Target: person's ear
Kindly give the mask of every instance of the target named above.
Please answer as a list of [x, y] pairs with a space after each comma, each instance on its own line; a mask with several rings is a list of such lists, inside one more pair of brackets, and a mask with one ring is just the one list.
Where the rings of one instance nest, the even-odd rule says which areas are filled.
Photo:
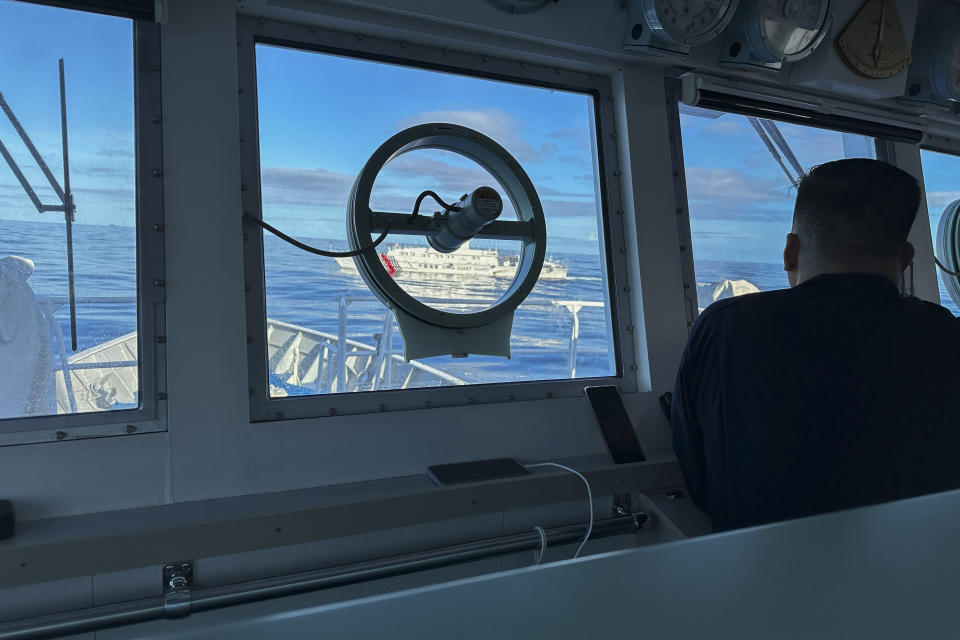
[[800, 243], [798, 235], [792, 232], [787, 234], [783, 255], [784, 270], [787, 272], [788, 282], [791, 287], [797, 286], [798, 280], [798, 268]]
[[799, 237], [794, 233], [787, 233], [785, 245], [783, 252], [783, 258], [784, 270], [790, 272], [796, 270], [798, 265], [799, 247]]
[[900, 264], [900, 270], [902, 273], [912, 261], [915, 254], [915, 250], [913, 246], [910, 242], [905, 242], [903, 247], [901, 250], [899, 258]]

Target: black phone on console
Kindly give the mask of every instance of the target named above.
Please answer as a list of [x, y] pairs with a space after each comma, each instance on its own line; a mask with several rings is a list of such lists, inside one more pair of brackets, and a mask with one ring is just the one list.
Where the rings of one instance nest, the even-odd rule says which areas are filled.
[[612, 385], [586, 386], [584, 392], [593, 410], [599, 428], [615, 464], [619, 464], [645, 461], [646, 457], [640, 444], [616, 386]]

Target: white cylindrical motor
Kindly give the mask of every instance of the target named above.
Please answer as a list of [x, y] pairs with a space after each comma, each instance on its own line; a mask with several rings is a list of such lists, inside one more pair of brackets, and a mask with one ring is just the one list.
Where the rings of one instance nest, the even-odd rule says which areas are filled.
[[439, 231], [428, 238], [429, 245], [439, 252], [446, 253], [454, 252], [476, 235], [482, 228], [497, 218], [503, 210], [503, 202], [497, 191], [489, 187], [483, 186], [464, 196], [455, 204], [455, 209], [448, 212]]

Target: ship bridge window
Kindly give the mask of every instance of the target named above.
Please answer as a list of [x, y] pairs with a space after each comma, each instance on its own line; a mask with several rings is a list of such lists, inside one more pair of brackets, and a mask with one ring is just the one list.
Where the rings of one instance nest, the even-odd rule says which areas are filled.
[[781, 262], [784, 238], [791, 228], [796, 183], [811, 167], [833, 160], [855, 157], [876, 158], [875, 140], [869, 137], [694, 107], [680, 106], [680, 118], [696, 295], [690, 302], [699, 311], [718, 299], [759, 291], [789, 287]]
[[[246, 245], [251, 409], [254, 420], [322, 415], [582, 394], [583, 379], [623, 378], [616, 328], [630, 324], [628, 305], [611, 304], [615, 282], [626, 274], [622, 253], [607, 258], [609, 225], [606, 199], [620, 196], [602, 168], [615, 166], [615, 148], [604, 146], [599, 130], [613, 121], [609, 105], [597, 95], [610, 93], [609, 79], [414, 45], [272, 22], [241, 19], [241, 79], [257, 89], [241, 95], [244, 154], [245, 210], [309, 246], [334, 251], [350, 250], [348, 201], [355, 181], [370, 157], [389, 138], [417, 124], [444, 123], [472, 129], [502, 146], [528, 175], [541, 202], [546, 228], [546, 251], [538, 280], [514, 313], [508, 356], [450, 354], [410, 359], [394, 312], [369, 289], [353, 257], [314, 256], [248, 223]], [[450, 314], [475, 314], [501, 301], [520, 277], [523, 244], [515, 237], [474, 237], [451, 253], [436, 250], [427, 237], [392, 228], [374, 251], [397, 286], [421, 303]], [[422, 198], [419, 215], [436, 216], [482, 186], [494, 189], [504, 204], [498, 221], [518, 220], [518, 205], [489, 169], [453, 148], [417, 148], [389, 159], [378, 174], [369, 195], [370, 210], [411, 215], [419, 196], [430, 190], [440, 198]], [[290, 39], [310, 35], [311, 40], [294, 49]], [[364, 392], [385, 392], [381, 400], [371, 401]]]
[[943, 153], [922, 149], [920, 154], [928, 213], [933, 239], [935, 254], [939, 263], [936, 268], [938, 279], [940, 302], [954, 314], [960, 316], [960, 277], [953, 275], [960, 271], [960, 218], [957, 213], [960, 208], [960, 191], [957, 187], [960, 176], [960, 157]]
[[160, 224], [161, 179], [151, 177], [141, 189], [138, 182], [142, 166], [159, 167], [159, 126], [142, 126], [141, 112], [160, 107], [153, 92], [159, 80], [156, 73], [138, 74], [137, 68], [158, 64], [156, 25], [122, 17], [0, 0], [0, 127], [0, 382], [0, 430], [2, 443], [28, 442], [48, 437], [60, 439], [142, 431], [157, 418], [153, 316], [161, 299], [159, 287], [140, 287], [139, 283], [163, 280], [159, 233], [145, 240], [138, 230]]

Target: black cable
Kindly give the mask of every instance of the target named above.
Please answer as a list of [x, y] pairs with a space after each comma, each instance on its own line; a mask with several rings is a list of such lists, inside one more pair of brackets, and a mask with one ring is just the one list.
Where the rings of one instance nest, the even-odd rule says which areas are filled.
[[407, 223], [410, 224], [419, 216], [419, 209], [424, 198], [429, 196], [442, 206], [446, 212], [460, 210], [460, 207], [446, 203], [434, 192], [429, 190], [427, 190], [421, 193], [416, 199], [414, 208], [410, 218], [407, 219]]
[[935, 263], [942, 271], [952, 276], [956, 277], [960, 277], [960, 272], [951, 271], [941, 263], [939, 259], [935, 255], [934, 257]]
[[373, 242], [358, 249], [339, 252], [319, 249], [303, 243], [285, 234], [266, 222], [244, 211], [243, 217], [246, 220], [253, 223], [270, 232], [279, 238], [307, 252], [322, 256], [335, 258], [340, 257], [352, 257], [357, 256], [370, 249], [375, 248], [384, 241], [389, 233], [392, 221], [388, 219], [384, 228], [379, 237]]

